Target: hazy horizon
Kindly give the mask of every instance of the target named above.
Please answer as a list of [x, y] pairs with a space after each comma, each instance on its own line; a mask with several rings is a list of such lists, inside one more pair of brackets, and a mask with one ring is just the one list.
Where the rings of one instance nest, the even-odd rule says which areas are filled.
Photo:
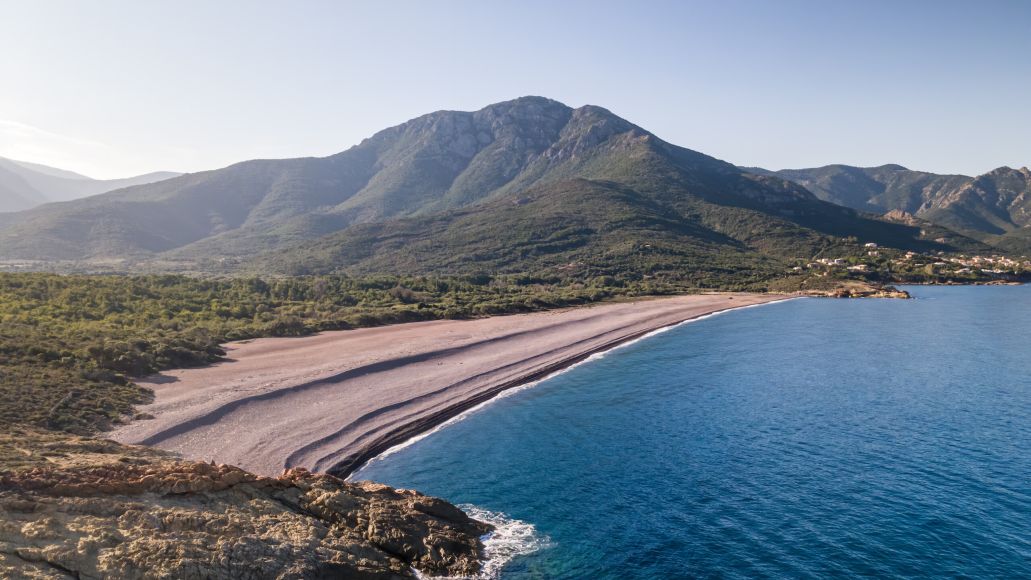
[[1002, 166], [1031, 165], [1031, 123], [1026, 114], [1026, 95], [1031, 93], [1031, 3], [1005, 0], [975, 6], [956, 2], [825, 4], [813, 1], [656, 3], [643, 7], [627, 3], [522, 3], [505, 6], [466, 2], [393, 4], [307, 2], [298, 4], [193, 1], [167, 4], [110, 1], [92, 4], [5, 0], [8, 25], [0, 39], [0, 72], [7, 82], [0, 99], [0, 156], [67, 169], [99, 179], [162, 171], [199, 171], [254, 158], [323, 156], [342, 151], [380, 130], [437, 109], [470, 110], [525, 95], [541, 95], [573, 106], [600, 105], [673, 143], [741, 165], [781, 169], [841, 163], [868, 167], [894, 162], [916, 170], [974, 175]]

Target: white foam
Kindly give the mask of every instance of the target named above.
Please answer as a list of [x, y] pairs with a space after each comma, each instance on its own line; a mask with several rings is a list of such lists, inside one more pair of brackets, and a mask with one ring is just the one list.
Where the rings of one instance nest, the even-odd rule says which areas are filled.
[[[482, 538], [484, 545], [484, 562], [479, 574], [472, 577], [460, 577], [468, 580], [493, 580], [499, 577], [504, 566], [514, 558], [532, 553], [551, 546], [550, 538], [540, 535], [532, 524], [507, 517], [504, 513], [487, 510], [468, 504], [459, 505], [471, 518], [494, 525], [495, 530]], [[430, 577], [415, 571], [417, 577], [423, 580], [446, 580], [442, 577]], [[458, 577], [447, 577], [447, 580], [457, 580]]]
[[498, 401], [534, 387], [557, 376], [570, 371], [584, 364], [603, 358], [613, 351], [630, 346], [646, 339], [668, 331], [674, 328], [734, 311], [752, 308], [794, 300], [799, 298], [788, 298], [786, 299], [743, 306], [737, 306], [703, 315], [653, 330], [637, 338], [621, 343], [603, 351], [592, 354], [583, 360], [566, 367], [537, 380], [502, 391], [493, 397], [451, 418], [428, 431], [417, 435], [388, 449], [368, 461], [360, 468], [349, 475], [347, 480], [352, 481], [359, 472], [367, 465], [379, 461], [404, 449], [440, 431], [465, 419], [486, 407]]

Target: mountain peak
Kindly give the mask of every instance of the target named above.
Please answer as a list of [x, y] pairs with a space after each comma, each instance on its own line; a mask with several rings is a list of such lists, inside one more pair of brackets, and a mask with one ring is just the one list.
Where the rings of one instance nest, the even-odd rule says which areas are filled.
[[558, 101], [549, 98], [538, 96], [526, 96], [491, 104], [473, 113], [473, 115], [492, 116], [509, 115], [516, 118], [535, 115], [562, 116], [567, 116], [572, 112], [572, 108]]
[[[603, 196], [609, 204], [567, 249], [591, 246], [582, 235], [604, 235], [626, 210], [666, 232], [695, 232], [696, 242], [726, 244], [742, 252], [744, 247], [726, 238], [732, 229], [748, 240], [768, 225], [774, 232], [795, 231], [783, 221], [799, 220], [797, 228], [813, 227], [811, 241], [838, 230], [868, 239], [869, 229], [883, 228], [883, 222], [871, 222], [817, 200], [805, 189], [778, 177], [749, 175], [720, 160], [666, 142], [604, 108], [593, 104], [574, 108], [541, 96], [525, 96], [470, 111], [436, 111], [381, 131], [346, 151], [324, 158], [255, 160], [154, 184], [124, 189], [109, 195], [30, 212], [0, 232], [0, 248], [7, 257], [22, 259], [103, 259], [119, 257], [195, 260], [216, 256], [235, 260], [344, 231], [376, 232], [422, 224], [431, 229], [412, 233], [427, 236], [445, 224], [482, 210], [482, 231], [507, 242], [504, 229], [491, 230], [490, 223], [512, 221], [510, 229], [528, 234], [581, 231], [564, 226]], [[533, 216], [508, 214], [509, 207], [551, 212], [533, 226], [519, 224]], [[513, 203], [531, 190], [541, 193], [532, 208]], [[352, 248], [366, 256], [371, 244], [359, 243]], [[556, 242], [547, 253], [566, 247]]]
[[1026, 165], [1019, 168], [1015, 168], [1008, 166], [1001, 166], [985, 173], [978, 177], [994, 177], [1018, 174], [1027, 174], [1031, 171]]
[[578, 111], [582, 114], [591, 114], [601, 116], [605, 116], [618, 117], [606, 108], [599, 106], [590, 104], [586, 104], [575, 110]]
[[559, 101], [547, 97], [536, 95], [527, 95], [488, 105], [483, 109], [495, 107], [524, 105], [551, 106], [567, 108], [572, 108]]

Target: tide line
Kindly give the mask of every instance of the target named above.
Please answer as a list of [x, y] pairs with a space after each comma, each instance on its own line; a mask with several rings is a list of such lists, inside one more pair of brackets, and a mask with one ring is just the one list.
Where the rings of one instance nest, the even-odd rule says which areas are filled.
[[351, 472], [346, 481], [357, 481], [356, 477], [366, 466], [382, 460], [429, 437], [442, 430], [464, 420], [496, 402], [533, 388], [545, 382], [590, 362], [598, 360], [619, 349], [625, 348], [678, 327], [732, 312], [796, 300], [804, 297], [792, 297], [763, 303], [732, 307], [702, 315], [669, 325], [658, 328], [633, 339], [617, 344], [606, 350], [594, 353], [582, 360], [561, 369], [542, 378], [502, 391], [495, 396], [456, 415], [425, 432], [419, 434], [391, 447], [367, 461], [360, 467]]

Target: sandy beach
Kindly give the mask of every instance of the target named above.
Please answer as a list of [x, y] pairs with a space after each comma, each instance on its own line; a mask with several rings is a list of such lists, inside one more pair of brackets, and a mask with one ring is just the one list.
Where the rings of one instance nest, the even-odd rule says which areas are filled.
[[378, 454], [511, 387], [544, 377], [584, 358], [657, 329], [722, 310], [780, 300], [788, 296], [763, 294], [708, 294], [651, 299], [463, 321], [445, 320], [325, 333], [301, 338], [270, 338], [226, 344], [229, 360], [205, 367], [170, 371], [137, 382], [154, 390], [156, 401], [139, 409], [155, 418], [134, 421], [109, 434], [122, 443], [151, 445], [179, 453], [188, 458], [232, 464], [263, 475], [277, 475], [286, 467], [299, 467], [345, 475]]

